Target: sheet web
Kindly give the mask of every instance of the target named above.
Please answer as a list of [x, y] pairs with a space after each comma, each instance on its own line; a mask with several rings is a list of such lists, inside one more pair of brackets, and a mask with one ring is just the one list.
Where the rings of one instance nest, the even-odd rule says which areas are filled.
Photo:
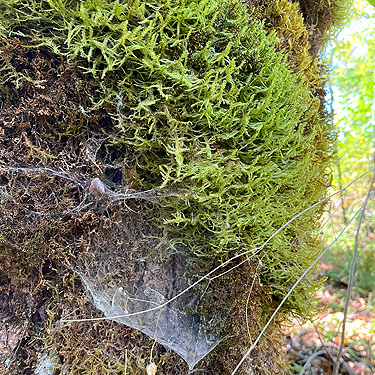
[[222, 330], [231, 311], [233, 294], [227, 289], [225, 297], [220, 298], [219, 309], [213, 303], [218, 299], [215, 294], [222, 286], [222, 279], [206, 280], [169, 303], [165, 303], [190, 286], [199, 276], [194, 276], [192, 268], [184, 254], [183, 249], [178, 250], [160, 239], [145, 234], [157, 230], [138, 217], [138, 225], [129, 224], [128, 220], [134, 221], [134, 216], [130, 219], [132, 215], [116, 213], [116, 221], [113, 217], [102, 230], [97, 231], [90, 240], [90, 247], [80, 253], [71, 267], [80, 277], [96, 308], [103, 312], [105, 317], [138, 330], [175, 352], [183, 358], [191, 369], [223, 340]]
[[[105, 317], [138, 330], [176, 353], [185, 360], [190, 370], [226, 338], [238, 335], [231, 328], [227, 329], [227, 321], [237, 316], [234, 308], [246, 296], [253, 279], [256, 264], [245, 257], [229, 263], [192, 287], [199, 280], [208, 272], [221, 264], [215, 259], [204, 269], [199, 266], [189, 250], [180, 245], [173, 245], [162, 229], [152, 218], [152, 213], [160, 208], [160, 196], [172, 196], [167, 192], [130, 190], [114, 184], [108, 178], [88, 177], [82, 173], [70, 174], [57, 169], [9, 166], [2, 164], [0, 168], [2, 181], [0, 198], [7, 216], [3, 218], [23, 230], [4, 232], [7, 237], [29, 252], [28, 261], [40, 264], [48, 257], [62, 269], [69, 268], [79, 276], [96, 308], [103, 312]], [[72, 313], [60, 317], [62, 321], [69, 319], [86, 319], [85, 312], [74, 309]], [[225, 273], [238, 262], [242, 264], [235, 272]]]
[[[105, 317], [138, 330], [180, 355], [191, 369], [223, 340], [223, 329], [233, 309], [234, 302], [245, 288], [233, 278], [233, 282], [225, 278], [205, 279], [194, 287], [190, 287], [206, 273], [197, 274], [197, 267], [186, 249], [178, 245], [174, 246], [166, 239], [162, 229], [150, 219], [150, 212], [158, 207], [158, 193], [151, 191], [116, 192], [110, 189], [107, 182], [96, 178], [86, 181], [74, 178], [63, 172], [45, 168], [12, 167], [0, 166], [3, 180], [9, 182], [7, 186], [1, 186], [0, 197], [11, 219], [23, 223], [24, 231], [9, 235], [15, 236], [13, 241], [28, 249], [39, 252], [38, 258], [46, 251], [67, 267], [74, 271], [81, 279], [96, 308], [103, 312]], [[67, 190], [74, 198], [69, 201], [62, 199]], [[76, 319], [85, 318], [83, 311], [75, 315]], [[23, 237], [22, 232], [28, 233], [28, 237]], [[219, 272], [226, 272], [224, 266]], [[186, 290], [182, 295], [177, 295]]]

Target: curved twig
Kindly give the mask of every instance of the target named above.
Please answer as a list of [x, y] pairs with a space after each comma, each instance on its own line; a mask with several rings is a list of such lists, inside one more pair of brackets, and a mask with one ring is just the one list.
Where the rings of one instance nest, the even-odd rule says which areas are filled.
[[[62, 322], [68, 322], [70, 323], [75, 322], [98, 321], [116, 319], [144, 314], [150, 312], [155, 311], [166, 306], [177, 299], [208, 278], [219, 270], [235, 260], [248, 254], [260, 251], [279, 233], [284, 229], [292, 222], [305, 213], [322, 203], [323, 203], [347, 189], [357, 181], [375, 169], [375, 166], [354, 180], [341, 190], [334, 193], [329, 196], [324, 198], [296, 215], [271, 235], [261, 246], [247, 250], [232, 257], [213, 269], [208, 273], [200, 278], [190, 286], [180, 292], [175, 296], [159, 306], [132, 313], [106, 317], [94, 318], [70, 319], [61, 319]], [[272, 315], [271, 320], [272, 320], [290, 294], [303, 278], [333, 244], [333, 242], [314, 262], [297, 281], [293, 288], [283, 300], [274, 314]], [[261, 333], [255, 343], [251, 346], [251, 350], [244, 356], [239, 365], [231, 375], [235, 374], [240, 366], [253, 349], [268, 326], [270, 322], [268, 322], [265, 328]], [[340, 235], [345, 231], [350, 222], [343, 230]], [[243, 261], [239, 263], [241, 264], [248, 260], [247, 259], [247, 258]]]

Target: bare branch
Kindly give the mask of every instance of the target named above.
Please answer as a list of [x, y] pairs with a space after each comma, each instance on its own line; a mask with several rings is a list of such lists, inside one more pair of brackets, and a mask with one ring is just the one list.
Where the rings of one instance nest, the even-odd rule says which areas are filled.
[[[161, 309], [177, 299], [202, 282], [208, 279], [219, 270], [235, 260], [251, 253], [256, 253], [262, 250], [268, 242], [285, 228], [292, 222], [305, 213], [320, 204], [323, 203], [347, 189], [357, 181], [362, 178], [375, 169], [375, 167], [366, 172], [342, 189], [319, 201], [298, 214], [281, 227], [260, 246], [255, 248], [252, 248], [236, 255], [216, 267], [185, 289], [180, 292], [175, 296], [159, 306], [132, 313], [106, 317], [94, 318], [72, 319], [61, 319], [62, 322], [75, 322], [96, 321], [118, 319], [143, 314]], [[339, 235], [337, 239], [329, 246], [324, 251], [311, 265], [297, 281], [280, 304], [259, 336], [241, 362], [232, 375], [235, 373], [246, 358], [255, 347], [274, 317], [288, 297], [303, 278], [337, 240], [341, 236], [348, 226], [354, 219], [361, 209], [361, 207], [359, 210]], [[246, 262], [249, 259], [247, 258], [231, 268], [229, 271]], [[221, 274], [226, 274], [228, 271], [226, 271]]]
[[359, 218], [356, 232], [355, 237], [355, 244], [353, 256], [351, 262], [349, 278], [346, 297], [345, 304], [341, 336], [341, 340], [338, 353], [333, 372], [333, 375], [337, 375], [340, 366], [341, 360], [344, 344], [345, 335], [346, 321], [348, 313], [349, 305], [354, 282], [354, 276], [356, 260], [358, 252], [359, 242], [359, 238], [360, 230], [366, 206], [368, 202], [374, 194], [374, 191], [375, 173], [373, 173], [368, 192], [367, 191], [366, 199], [363, 205]]

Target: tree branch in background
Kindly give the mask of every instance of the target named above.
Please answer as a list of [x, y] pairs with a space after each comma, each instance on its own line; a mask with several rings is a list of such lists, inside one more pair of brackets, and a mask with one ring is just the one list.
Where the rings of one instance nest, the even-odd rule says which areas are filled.
[[344, 345], [346, 321], [348, 313], [349, 304], [354, 282], [354, 275], [356, 259], [358, 252], [359, 235], [362, 222], [367, 203], [373, 195], [373, 191], [375, 179], [375, 173], [373, 173], [368, 192], [360, 214], [355, 237], [355, 245], [353, 257], [351, 263], [350, 272], [344, 311], [343, 324], [341, 337], [341, 341], [333, 373], [333, 375], [337, 375], [339, 369]]
[[[372, 177], [363, 207], [363, 208], [360, 214], [355, 237], [354, 253], [352, 258], [350, 270], [349, 279], [346, 298], [344, 312], [340, 346], [334, 368], [333, 375], [337, 375], [340, 366], [341, 360], [344, 344], [345, 334], [346, 320], [347, 318], [350, 299], [353, 287], [354, 279], [355, 265], [358, 252], [359, 237], [360, 229], [367, 204], [369, 200], [373, 195], [374, 186], [375, 178], [375, 172], [373, 172]], [[375, 86], [373, 87], [372, 106], [372, 124], [373, 136], [375, 133]], [[375, 165], [375, 146], [373, 152], [373, 162]], [[372, 146], [374, 146], [374, 136], [372, 139]], [[375, 74], [375, 65], [372, 70]]]

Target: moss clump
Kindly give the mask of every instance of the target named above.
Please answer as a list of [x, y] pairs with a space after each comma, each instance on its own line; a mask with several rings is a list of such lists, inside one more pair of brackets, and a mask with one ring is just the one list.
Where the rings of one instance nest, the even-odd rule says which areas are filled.
[[[37, 1], [18, 1], [3, 11], [4, 27], [15, 34], [27, 33], [35, 40], [65, 54], [88, 73], [99, 80], [103, 95], [98, 106], [106, 102], [117, 108], [118, 132], [112, 135], [117, 143], [125, 144], [137, 157], [136, 173], [142, 186], [160, 186], [181, 196], [163, 199], [161, 219], [174, 232], [175, 242], [183, 243], [202, 272], [237, 253], [259, 246], [279, 228], [294, 216], [322, 198], [329, 182], [326, 173], [326, 162], [329, 156], [329, 131], [320, 112], [320, 103], [311, 87], [319, 84], [314, 64], [304, 64], [301, 69], [295, 69], [296, 63], [288, 63], [288, 50], [278, 50], [278, 36], [288, 32], [285, 13], [296, 10], [282, 2], [276, 3], [280, 11], [281, 23], [267, 31], [262, 22], [252, 17], [245, 5], [230, 1], [129, 1], [122, 3], [115, 1]], [[261, 250], [264, 280], [272, 285], [277, 298], [283, 296], [292, 283], [316, 255], [317, 249], [305, 240], [305, 233], [315, 226], [321, 210], [311, 211], [294, 222]], [[299, 287], [290, 302], [291, 309], [305, 313], [305, 292], [314, 289], [307, 281]], [[306, 59], [308, 42], [300, 46], [300, 60]], [[296, 15], [292, 20], [303, 33], [303, 25]]]
[[[86, 197], [90, 179], [116, 161], [116, 170], [125, 171], [138, 188], [159, 188], [161, 192], [173, 193], [161, 198], [157, 210], [148, 210], [167, 230], [176, 250], [182, 252], [192, 266], [189, 277], [200, 275], [235, 255], [258, 247], [257, 258], [250, 261], [253, 277], [259, 272], [253, 320], [250, 335], [258, 334], [260, 317], [266, 318], [319, 251], [311, 230], [318, 224], [323, 208], [319, 207], [298, 218], [264, 246], [266, 240], [292, 218], [322, 198], [330, 182], [326, 169], [332, 141], [331, 130], [325, 121], [321, 92], [324, 80], [317, 62], [312, 58], [308, 32], [297, 5], [282, 0], [250, 5], [230, 0], [173, 0], [127, 1], [19, 0], [11, 3], [0, 0], [0, 32], [2, 36], [0, 73], [4, 78], [1, 90], [6, 104], [3, 121], [18, 125], [13, 129], [7, 127], [4, 134], [10, 139], [20, 135], [30, 140], [12, 150], [12, 160], [20, 165], [24, 163], [73, 171], [83, 184], [74, 184], [67, 189], [59, 178], [40, 180], [34, 176], [27, 176], [27, 182], [35, 187], [32, 197], [19, 193], [19, 203], [42, 210], [43, 196], [56, 197], [47, 208], [55, 215], [80, 205]], [[99, 229], [103, 219], [90, 212], [74, 218], [67, 215], [65, 227], [59, 223], [59, 239], [49, 244], [57, 249], [55, 255], [43, 246], [43, 253], [67, 264], [77, 256], [77, 246], [92, 251], [92, 244], [107, 239]], [[225, 304], [234, 314], [227, 320], [239, 343], [249, 343], [241, 336], [244, 332], [244, 307], [252, 286], [246, 285], [250, 267], [243, 267], [228, 276], [243, 291], [234, 298], [227, 291], [229, 283], [225, 276], [219, 283], [220, 289], [213, 288], [204, 295], [211, 306], [207, 310], [210, 317]], [[289, 300], [286, 312], [307, 316], [314, 313], [308, 302], [317, 283], [307, 279], [299, 286]], [[85, 160], [83, 153], [76, 152], [89, 136], [96, 148]], [[57, 242], [68, 244], [70, 253], [64, 256]], [[110, 272], [113, 265], [105, 253], [102, 257]], [[47, 224], [40, 220], [40, 231], [42, 235]], [[24, 60], [17, 51], [29, 50]], [[16, 221], [27, 215], [20, 209]], [[235, 366], [229, 360], [225, 373]], [[260, 282], [265, 296], [260, 297]], [[72, 70], [65, 60], [76, 67]], [[86, 82], [80, 72], [86, 73]]]
[[310, 55], [317, 56], [329, 39], [330, 35], [342, 27], [352, 8], [353, 0], [337, 0], [333, 1], [329, 0], [299, 0], [298, 3], [304, 19], [305, 26], [309, 34], [309, 43], [311, 44]]

